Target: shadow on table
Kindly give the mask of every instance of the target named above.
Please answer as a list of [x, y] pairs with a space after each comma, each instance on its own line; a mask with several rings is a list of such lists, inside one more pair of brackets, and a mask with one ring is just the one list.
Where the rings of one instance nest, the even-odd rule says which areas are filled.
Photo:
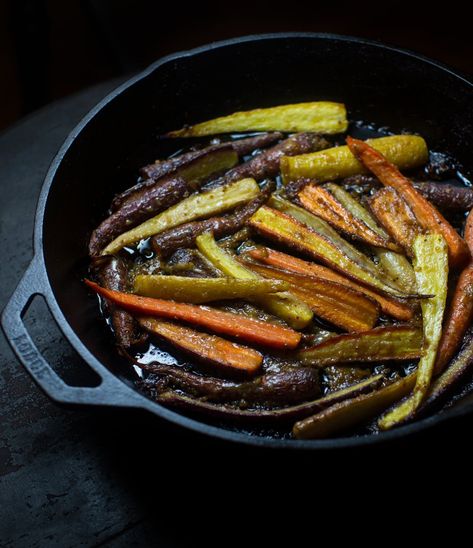
[[[366, 449], [316, 452], [303, 452], [257, 449], [207, 438], [167, 424], [146, 413], [122, 410], [100, 411], [92, 426], [92, 439], [102, 446], [106, 464], [120, 480], [141, 508], [143, 519], [107, 542], [112, 546], [148, 546], [157, 538], [168, 540], [171, 545], [186, 546], [199, 541], [210, 542], [217, 528], [225, 528], [233, 541], [248, 538], [248, 527], [257, 521], [269, 539], [281, 527], [293, 527], [308, 519], [307, 527], [316, 527], [314, 520], [333, 519], [336, 514], [378, 511], [376, 500], [384, 500], [383, 505], [398, 501], [399, 496], [407, 497], [406, 504], [417, 494], [439, 489], [444, 479], [450, 486], [456, 474], [461, 474], [463, 485], [469, 442], [462, 434], [468, 422], [460, 419], [453, 424], [436, 427], [437, 437], [428, 432], [388, 445], [376, 445]], [[366, 495], [372, 501], [367, 505]]]

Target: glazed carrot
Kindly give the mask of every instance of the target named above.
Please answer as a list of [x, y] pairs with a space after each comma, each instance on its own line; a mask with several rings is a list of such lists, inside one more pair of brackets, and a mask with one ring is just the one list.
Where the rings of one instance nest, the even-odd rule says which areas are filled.
[[465, 338], [465, 343], [461, 350], [449, 364], [447, 368], [438, 376], [432, 384], [427, 397], [420, 411], [430, 410], [433, 407], [437, 407], [440, 402], [444, 400], [445, 396], [453, 390], [457, 386], [461, 379], [465, 377], [471, 370], [473, 366], [473, 342], [471, 329]]
[[91, 281], [86, 279], [86, 285], [104, 298], [111, 301], [116, 305], [138, 315], [149, 315], [188, 322], [210, 330], [244, 340], [250, 343], [276, 348], [294, 348], [299, 344], [301, 337], [300, 333], [288, 328], [246, 317], [242, 315], [215, 309], [209, 307], [175, 302], [167, 300], [142, 297], [131, 294], [106, 289]]
[[293, 434], [296, 439], [311, 439], [324, 438], [357, 425], [365, 423], [390, 406], [404, 397], [411, 391], [416, 379], [415, 372], [401, 378], [367, 394], [358, 396], [333, 405], [310, 417], [297, 421], [293, 428]]
[[369, 202], [370, 209], [378, 221], [397, 243], [402, 246], [406, 253], [412, 257], [412, 246], [416, 236], [422, 231], [412, 211], [404, 200], [394, 188], [386, 187], [376, 192]]
[[[374, 247], [372, 250], [378, 259], [378, 265], [391, 280], [401, 288], [407, 289], [414, 293], [415, 290], [415, 276], [411, 265], [403, 253], [394, 252], [389, 250]], [[369, 210], [356, 198], [349, 192], [340, 186], [333, 183], [327, 183], [324, 186], [341, 204], [357, 218], [362, 221], [380, 236], [385, 239], [389, 239], [389, 234], [380, 226], [375, 218]]]
[[[253, 296], [252, 301], [263, 308], [271, 314], [280, 318], [291, 327], [295, 329], [302, 329], [308, 326], [313, 317], [313, 313], [308, 306], [287, 291], [274, 294]], [[260, 281], [259, 276], [252, 271], [246, 268], [240, 264], [233, 254], [225, 250], [218, 245], [212, 233], [204, 233], [196, 237], [196, 244], [200, 252], [217, 269], [226, 276], [231, 278], [243, 280]]]
[[208, 362], [226, 370], [243, 373], [252, 374], [256, 373], [262, 365], [263, 357], [258, 351], [226, 340], [215, 335], [211, 335], [193, 330], [193, 329], [151, 317], [144, 317], [139, 319], [140, 325], [150, 332], [166, 340], [181, 350], [192, 355], [198, 359]]
[[326, 189], [315, 184], [307, 184], [299, 191], [298, 196], [301, 203], [307, 210], [323, 219], [346, 234], [355, 237], [359, 240], [373, 246], [389, 249], [395, 251], [400, 251], [400, 248], [392, 241], [379, 235], [366, 224], [351, 213]]
[[291, 284], [290, 291], [309, 306], [318, 316], [347, 331], [365, 331], [374, 327], [379, 315], [379, 305], [372, 299], [344, 285], [318, 277], [302, 275], [268, 266], [259, 265], [253, 262], [245, 261], [244, 264], [263, 277], [282, 280]]
[[228, 133], [262, 131], [270, 131], [277, 127], [279, 131], [296, 132], [304, 131], [329, 134], [344, 132], [347, 128], [346, 108], [344, 104], [326, 101], [319, 101], [281, 105], [273, 107], [236, 112], [179, 129], [167, 133], [167, 137], [192, 137]]
[[[251, 228], [264, 237], [284, 244], [289, 247], [310, 255], [316, 259], [322, 261], [327, 265], [338, 270], [344, 275], [384, 293], [400, 298], [417, 297], [393, 286], [390, 282], [383, 279], [383, 274], [372, 261], [349, 244], [342, 249], [333, 239], [329, 240], [321, 231], [317, 231], [290, 215], [263, 205], [251, 218], [248, 223]], [[303, 209], [293, 206], [314, 219], [326, 224], [328, 228], [336, 234], [337, 238], [344, 241], [326, 222]], [[359, 256], [364, 257], [361, 261]]]
[[327, 280], [339, 283], [356, 290], [376, 300], [379, 304], [382, 312], [402, 321], [410, 321], [414, 316], [414, 312], [412, 307], [404, 302], [377, 293], [366, 287], [361, 285], [326, 267], [300, 259], [290, 255], [272, 249], [267, 247], [261, 247], [250, 250], [245, 254], [258, 261], [284, 270], [310, 276], [315, 276]]
[[428, 231], [442, 234], [448, 246], [449, 258], [449, 264], [453, 267], [462, 267], [471, 255], [466, 243], [435, 207], [414, 188], [410, 180], [400, 173], [397, 167], [391, 163], [380, 153], [363, 141], [347, 137], [347, 143], [351, 151], [361, 163], [373, 173], [386, 186], [394, 188], [407, 203], [412, 210], [421, 227]]
[[[472, 259], [462, 272], [458, 280], [452, 300], [450, 304], [444, 324], [441, 341], [439, 347], [434, 371], [434, 375], [442, 372], [459, 347], [468, 328], [473, 320], [473, 261]], [[467, 219], [465, 227], [464, 238], [473, 254], [473, 215], [471, 211]]]
[[[306, 177], [314, 178], [319, 182], [323, 182], [341, 179], [365, 173], [366, 169], [354, 156], [347, 146], [334, 146], [336, 147], [321, 150], [313, 153], [308, 153], [292, 156], [283, 156], [280, 161], [282, 179], [284, 183]], [[402, 170], [411, 169], [425, 164], [428, 159], [428, 151], [426, 143], [421, 137], [413, 135], [394, 135], [367, 140], [366, 141]]]
[[298, 358], [303, 364], [320, 367], [325, 367], [330, 365], [363, 362], [382, 362], [386, 360], [411, 360], [421, 357], [423, 336], [420, 328], [407, 325], [379, 327], [361, 333], [346, 333], [330, 337], [312, 347], [306, 348], [298, 352]]
[[421, 356], [417, 366], [416, 383], [411, 395], [390, 410], [377, 421], [380, 429], [387, 430], [412, 418], [416, 413], [428, 394], [430, 387], [439, 344], [442, 332], [442, 323], [444, 315], [447, 293], [448, 269], [448, 246], [442, 234], [430, 234], [416, 236], [413, 247], [414, 255], [413, 263], [418, 289], [423, 295], [432, 295], [431, 298], [423, 299], [421, 303], [423, 326], [423, 340]]

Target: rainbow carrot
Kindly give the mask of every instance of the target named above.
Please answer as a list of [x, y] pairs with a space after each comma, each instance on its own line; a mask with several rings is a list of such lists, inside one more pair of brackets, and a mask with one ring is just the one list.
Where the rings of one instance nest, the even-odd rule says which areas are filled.
[[301, 334], [289, 328], [246, 317], [242, 315], [215, 309], [209, 307], [182, 303], [160, 299], [137, 296], [132, 294], [105, 289], [94, 282], [85, 279], [86, 285], [104, 298], [111, 301], [116, 305], [141, 316], [148, 315], [183, 321], [203, 327], [218, 333], [224, 334], [256, 344], [276, 348], [286, 348], [291, 349], [297, 347], [301, 338]]
[[252, 374], [257, 373], [262, 364], [263, 358], [262, 354], [255, 350], [226, 340], [215, 335], [199, 332], [187, 327], [152, 317], [139, 318], [140, 325], [150, 332], [166, 340], [181, 350], [207, 363], [211, 363], [220, 369], [241, 373]]
[[361, 163], [375, 175], [386, 186], [394, 188], [408, 204], [422, 228], [433, 233], [440, 233], [448, 244], [449, 264], [453, 267], [462, 267], [471, 256], [470, 251], [466, 243], [435, 207], [414, 188], [410, 180], [400, 173], [397, 167], [389, 161], [380, 153], [365, 142], [347, 136], [347, 143], [351, 151]]
[[246, 254], [253, 259], [266, 264], [292, 272], [310, 276], [314, 276], [342, 284], [358, 291], [376, 300], [379, 304], [382, 312], [402, 321], [410, 321], [414, 316], [414, 310], [409, 304], [377, 293], [366, 287], [351, 280], [329, 268], [313, 263], [306, 261], [285, 253], [277, 251], [267, 247], [261, 247], [250, 250]]
[[[435, 375], [441, 373], [452, 358], [459, 347], [468, 328], [473, 320], [473, 260], [472, 259], [462, 272], [458, 280], [452, 300], [450, 304], [444, 324], [441, 341], [440, 342], [434, 371]], [[473, 215], [470, 211], [466, 223], [464, 237], [471, 251], [473, 252]]]

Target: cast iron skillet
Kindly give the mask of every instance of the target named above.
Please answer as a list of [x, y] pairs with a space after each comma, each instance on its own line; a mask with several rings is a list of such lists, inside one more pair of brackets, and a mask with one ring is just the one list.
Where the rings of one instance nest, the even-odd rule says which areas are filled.
[[[290, 33], [245, 37], [217, 43], [165, 57], [111, 93], [92, 110], [71, 133], [53, 161], [45, 180], [37, 208], [34, 241], [34, 258], [3, 312], [2, 325], [11, 346], [22, 363], [44, 391], [57, 402], [143, 408], [165, 419], [205, 434], [229, 440], [262, 446], [313, 449], [349, 447], [396, 439], [473, 410], [473, 397], [462, 400], [452, 409], [382, 434], [314, 441], [283, 440], [256, 436], [215, 427], [164, 408], [139, 393], [117, 364], [117, 354], [98, 316], [97, 301], [88, 294], [80, 279], [85, 274], [88, 237], [105, 212], [114, 193], [130, 185], [141, 165], [170, 152], [158, 137], [164, 131], [238, 110], [312, 100], [333, 100], [347, 103], [351, 120], [363, 120], [390, 127], [393, 131], [412, 130], [424, 136], [431, 148], [452, 153], [468, 170], [473, 168], [470, 156], [473, 149], [473, 84], [447, 68], [414, 54], [373, 42], [342, 36], [322, 34]], [[36, 294], [43, 295], [62, 332], [82, 358], [102, 379], [98, 387], [75, 387], [66, 385], [39, 353], [24, 326], [22, 315]]]

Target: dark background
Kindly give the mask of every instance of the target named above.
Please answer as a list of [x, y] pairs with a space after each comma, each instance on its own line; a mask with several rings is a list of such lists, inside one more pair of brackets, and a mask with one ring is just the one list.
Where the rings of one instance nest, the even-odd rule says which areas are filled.
[[[376, 537], [371, 526], [381, 523], [391, 540], [398, 530], [404, 544], [418, 525], [422, 535], [449, 527], [448, 510], [455, 512], [455, 524], [447, 530], [451, 545], [462, 530], [461, 507], [471, 491], [471, 418], [464, 418], [390, 447], [374, 447], [369, 451], [309, 454], [256, 451], [212, 441], [172, 427], [141, 411], [59, 407], [47, 398], [18, 364], [0, 335], [0, 547], [106, 547], [110, 548], [208, 546], [239, 546], [268, 545], [286, 531], [295, 547], [349, 535], [351, 545], [355, 539], [385, 541], [386, 535]], [[165, 54], [222, 39], [252, 33], [286, 31], [318, 31], [363, 36], [411, 49], [439, 60], [467, 74], [473, 74], [473, 41], [471, 37], [471, 17], [454, 2], [441, 4], [384, 0], [357, 2], [315, 0], [289, 3], [221, 2], [180, 3], [137, 0], [0, 0], [0, 130], [48, 103], [98, 83], [103, 85], [46, 108], [0, 136], [0, 245], [2, 250], [0, 310], [31, 259], [31, 237], [36, 197], [52, 157], [71, 128], [116, 82]], [[66, 371], [80, 367], [40, 303], [34, 303], [25, 320], [40, 350]], [[433, 506], [430, 519], [424, 523], [419, 515]]]
[[222, 39], [251, 33], [286, 31], [311, 31], [340, 33], [376, 39], [416, 51], [439, 60], [465, 73], [473, 73], [473, 42], [470, 29], [470, 18], [459, 2], [434, 2], [395, 0], [336, 1], [262, 2], [243, 0], [236, 2], [167, 2], [144, 0], [0, 0], [0, 129], [5, 128], [20, 117], [51, 101], [93, 84], [138, 70], [165, 54]]

